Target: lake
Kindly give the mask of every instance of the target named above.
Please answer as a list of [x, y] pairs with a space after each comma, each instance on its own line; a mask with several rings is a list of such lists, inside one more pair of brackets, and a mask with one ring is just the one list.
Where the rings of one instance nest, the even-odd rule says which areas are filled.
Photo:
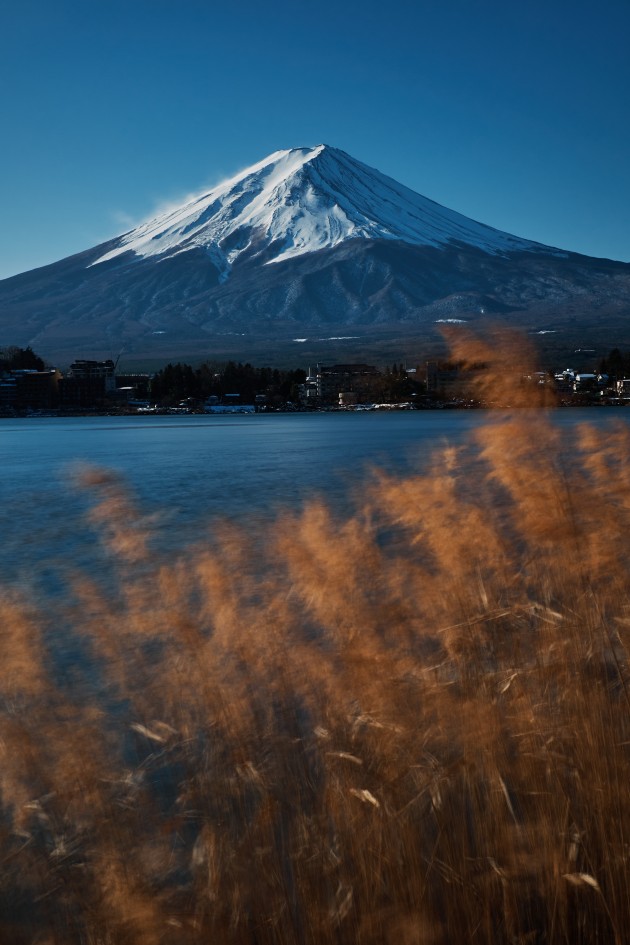
[[[492, 416], [484, 411], [439, 410], [379, 413], [262, 414], [245, 416], [169, 416], [0, 419], [0, 570], [3, 582], [53, 591], [60, 566], [79, 565], [88, 569], [100, 566], [93, 532], [84, 527], [89, 500], [73, 480], [81, 463], [117, 471], [129, 484], [145, 513], [155, 515], [159, 545], [168, 551], [202, 539], [216, 516], [231, 517], [243, 523], [272, 518], [281, 506], [295, 507], [313, 495], [323, 495], [337, 510], [349, 509], [353, 492], [374, 466], [399, 474], [423, 468], [434, 450], [446, 443], [456, 443]], [[568, 427], [581, 420], [599, 423], [630, 417], [630, 410], [556, 410], [556, 421]]]

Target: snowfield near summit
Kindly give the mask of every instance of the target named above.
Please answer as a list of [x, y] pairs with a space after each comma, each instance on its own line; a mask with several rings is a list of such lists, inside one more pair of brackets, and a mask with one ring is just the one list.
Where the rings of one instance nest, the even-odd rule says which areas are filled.
[[44, 267], [0, 281], [0, 309], [5, 337], [54, 361], [70, 362], [78, 356], [109, 358], [123, 347], [127, 357], [164, 361], [205, 358], [292, 364], [298, 347], [307, 363], [361, 359], [367, 363], [399, 361], [406, 353], [441, 349], [443, 328], [493, 319], [549, 339], [570, 351], [625, 337], [630, 309], [630, 263], [594, 259], [505, 233], [440, 205], [333, 147], [321, 146], [278, 151], [204, 193], [173, 206], [127, 232]]
[[471, 220], [420, 195], [335, 148], [321, 145], [316, 147], [278, 151], [206, 193], [139, 226], [120, 238], [119, 244], [90, 265], [96, 265], [131, 251], [140, 257], [176, 255], [198, 247], [206, 250], [224, 282], [239, 257], [255, 258], [264, 254], [265, 265], [336, 246], [347, 240], [359, 238], [397, 240], [413, 245], [440, 246], [459, 241], [493, 254], [541, 249], [540, 244], [524, 240]]

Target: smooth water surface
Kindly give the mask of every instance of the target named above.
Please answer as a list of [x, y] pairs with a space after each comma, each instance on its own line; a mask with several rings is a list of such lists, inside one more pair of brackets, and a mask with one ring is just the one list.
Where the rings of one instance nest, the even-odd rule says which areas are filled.
[[87, 557], [84, 515], [89, 501], [76, 487], [75, 474], [82, 464], [112, 469], [124, 476], [147, 514], [159, 513], [158, 525], [164, 544], [174, 547], [202, 537], [215, 516], [226, 516], [246, 522], [253, 518], [273, 516], [279, 505], [295, 506], [314, 494], [324, 495], [334, 504], [344, 503], [372, 465], [395, 471], [409, 470], [440, 442], [459, 437], [480, 422], [480, 413], [435, 411], [380, 414], [364, 413], [265, 414], [246, 416], [156, 416], [140, 417], [38, 418], [0, 420], [0, 565], [5, 579], [25, 578], [55, 560]]
[[[345, 511], [372, 467], [403, 473], [424, 468], [434, 449], [460, 440], [492, 416], [483, 411], [443, 410], [381, 413], [266, 414], [243, 416], [178, 416], [0, 419], [0, 573], [4, 582], [33, 586], [49, 582], [59, 564], [97, 568], [96, 535], [84, 522], [90, 499], [77, 487], [73, 477], [81, 463], [117, 471], [128, 482], [144, 513], [157, 515], [157, 538], [162, 549], [171, 550], [202, 539], [218, 515], [246, 523], [272, 518], [280, 506], [296, 507], [313, 495], [322, 495], [338, 510]], [[557, 422], [567, 426], [583, 419], [598, 423], [625, 417], [626, 411], [572, 410], [556, 412]]]

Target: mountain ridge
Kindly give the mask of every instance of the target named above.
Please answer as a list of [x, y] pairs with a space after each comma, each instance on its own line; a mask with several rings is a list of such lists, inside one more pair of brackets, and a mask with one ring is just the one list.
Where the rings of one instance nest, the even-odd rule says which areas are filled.
[[129, 251], [143, 257], [171, 255], [199, 246], [207, 248], [225, 280], [233, 263], [253, 247], [254, 258], [277, 243], [281, 244], [265, 260], [265, 265], [337, 245], [352, 238], [392, 239], [417, 245], [443, 245], [458, 239], [493, 253], [511, 251], [545, 251], [560, 255], [563, 251], [517, 237], [460, 215], [415, 192], [338, 149], [323, 144], [315, 147], [278, 151], [213, 188], [190, 199], [177, 208], [158, 214], [119, 237], [119, 244], [94, 262], [93, 266]]
[[[474, 323], [490, 315], [528, 331], [582, 338], [583, 333], [623, 343], [630, 312], [630, 264], [587, 257], [504, 233], [445, 208], [337, 149], [320, 145], [276, 152], [212, 188], [102, 244], [52, 264], [0, 281], [0, 324], [7, 343], [29, 344], [46, 354], [96, 356], [121, 346], [137, 355], [158, 353], [250, 357], [263, 350], [298, 354], [295, 337], [346, 336], [350, 325], [364, 350], [382, 350], [385, 334], [398, 347], [435, 344], [443, 321]], [[320, 354], [347, 357], [349, 345], [324, 346]]]

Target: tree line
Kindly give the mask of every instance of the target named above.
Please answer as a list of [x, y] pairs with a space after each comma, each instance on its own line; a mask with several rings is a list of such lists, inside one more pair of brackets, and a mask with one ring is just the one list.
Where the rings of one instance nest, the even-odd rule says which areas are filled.
[[598, 362], [597, 373], [606, 374], [612, 379], [613, 378], [618, 380], [630, 377], [630, 351], [622, 352], [619, 348], [615, 348], [610, 351], [609, 355]]
[[4, 371], [23, 370], [32, 370], [43, 371], [45, 368], [45, 362], [34, 352], [30, 346], [26, 348], [22, 348], [15, 346], [0, 348], [0, 372]]
[[[220, 401], [227, 395], [239, 395], [241, 403], [253, 403], [257, 395], [265, 395], [266, 402], [271, 405], [299, 401], [299, 387], [306, 381], [306, 372], [302, 369], [289, 370], [269, 367], [256, 367], [249, 363], [230, 361], [223, 363], [209, 361], [196, 368], [187, 363], [169, 363], [153, 375], [150, 382], [150, 396], [152, 401], [166, 407], [174, 406], [183, 401], [202, 402], [215, 395]], [[386, 366], [384, 373], [375, 376], [371, 384], [374, 401], [391, 402], [408, 400], [425, 390], [425, 385], [419, 381], [420, 373], [419, 368], [415, 376], [407, 374], [403, 363]], [[29, 347], [8, 346], [0, 349], [0, 372], [23, 369], [45, 371], [45, 362]]]
[[212, 396], [221, 398], [231, 394], [238, 394], [242, 403], [253, 403], [257, 395], [265, 395], [269, 403], [277, 402], [298, 401], [298, 386], [304, 383], [306, 376], [305, 370], [284, 370], [267, 367], [255, 367], [248, 363], [230, 361], [221, 367], [208, 362], [195, 369], [191, 365], [184, 363], [168, 364], [154, 375], [151, 381], [151, 399], [157, 403], [170, 406], [187, 399], [202, 401]]

